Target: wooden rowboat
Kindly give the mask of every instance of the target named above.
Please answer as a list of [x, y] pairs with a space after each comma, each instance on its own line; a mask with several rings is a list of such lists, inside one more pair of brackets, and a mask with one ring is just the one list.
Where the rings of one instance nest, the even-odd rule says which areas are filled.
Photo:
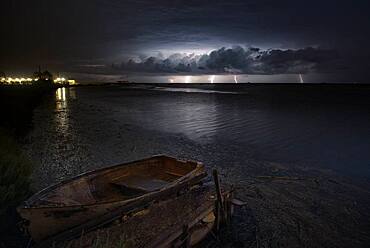
[[[205, 185], [192, 187], [183, 194], [150, 204], [148, 207], [134, 211], [123, 216], [118, 216], [109, 223], [85, 229], [83, 224], [79, 228], [79, 233], [75, 233], [73, 237], [66, 235], [57, 237], [47, 242], [42, 242], [37, 248], [50, 247], [54, 244], [56, 248], [68, 247], [72, 248], [83, 247], [98, 247], [97, 243], [104, 244], [104, 247], [122, 247], [155, 248], [192, 247], [198, 244], [209, 234], [213, 231], [217, 232], [217, 222], [221, 221], [217, 216], [216, 206], [217, 196], [213, 185], [209, 184], [203, 184]], [[221, 194], [226, 202], [229, 202], [232, 198], [230, 191], [223, 191]]]
[[25, 226], [34, 241], [38, 242], [64, 231], [71, 229], [100, 216], [114, 213], [118, 209], [120, 214], [127, 212], [153, 201], [166, 197], [194, 184], [199, 183], [206, 175], [204, 167], [201, 163], [189, 161], [181, 161], [167, 156], [159, 155], [150, 158], [97, 170], [85, 173], [42, 190], [31, 197], [16, 209], [25, 221]]

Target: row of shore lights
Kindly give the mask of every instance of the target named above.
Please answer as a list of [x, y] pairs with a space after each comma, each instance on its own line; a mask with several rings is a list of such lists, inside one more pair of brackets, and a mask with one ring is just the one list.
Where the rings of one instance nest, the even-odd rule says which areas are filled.
[[[15, 78], [7, 77], [9, 78], [2, 77], [0, 80], [0, 82], [5, 83], [5, 82], [9, 84], [16, 83], [22, 84], [25, 83], [30, 83], [34, 81], [38, 81], [40, 79], [26, 78]], [[57, 78], [52, 81], [55, 83], [68, 83], [71, 85], [72, 85], [76, 84], [75, 80], [68, 80], [64, 78]], [[46, 80], [48, 80], [47, 78]]]

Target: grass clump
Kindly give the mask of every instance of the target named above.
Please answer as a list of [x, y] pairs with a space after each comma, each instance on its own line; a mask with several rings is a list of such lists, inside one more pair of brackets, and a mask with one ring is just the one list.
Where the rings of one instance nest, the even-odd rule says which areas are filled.
[[10, 207], [14, 207], [27, 197], [29, 193], [30, 185], [30, 177], [33, 169], [33, 165], [31, 163], [22, 153], [14, 139], [4, 130], [0, 129], [0, 217], [4, 215]]

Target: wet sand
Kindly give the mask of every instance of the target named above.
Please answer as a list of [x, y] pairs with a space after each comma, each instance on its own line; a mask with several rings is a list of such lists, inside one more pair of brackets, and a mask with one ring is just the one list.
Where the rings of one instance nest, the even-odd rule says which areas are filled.
[[[247, 202], [247, 207], [237, 212], [231, 234], [222, 237], [220, 243], [213, 246], [231, 247], [367, 247], [370, 242], [370, 185], [366, 180], [343, 176], [331, 170], [305, 164], [286, 163], [260, 159], [255, 157], [253, 148], [227, 145], [217, 139], [212, 142], [197, 142], [180, 133], [161, 131], [137, 125], [121, 115], [121, 110], [131, 111], [123, 107], [121, 102], [108, 93], [98, 99], [89, 94], [83, 95], [73, 89], [59, 91], [35, 111], [34, 120], [35, 126], [24, 148], [32, 160], [39, 165], [33, 176], [33, 187], [35, 191], [67, 178], [89, 170], [163, 153], [181, 158], [203, 161], [209, 171], [213, 168], [219, 169], [224, 184], [233, 184], [237, 191], [237, 197]], [[149, 90], [146, 97], [152, 97], [153, 93]], [[130, 95], [139, 94], [137, 90], [133, 90]]]

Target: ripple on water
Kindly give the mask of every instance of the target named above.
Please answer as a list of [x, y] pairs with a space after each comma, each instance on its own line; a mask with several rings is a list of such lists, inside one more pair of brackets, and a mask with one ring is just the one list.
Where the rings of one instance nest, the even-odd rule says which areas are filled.
[[[32, 134], [34, 142], [27, 147], [28, 151], [41, 165], [39, 172], [45, 183], [62, 179], [86, 170], [157, 153], [184, 154], [188, 157], [202, 157], [206, 162], [215, 161], [214, 157], [219, 156], [227, 165], [232, 161], [236, 164], [244, 163], [247, 155], [255, 159], [272, 161], [291, 162], [306, 164], [310, 162], [320, 167], [333, 169], [338, 171], [370, 175], [369, 165], [363, 161], [370, 161], [370, 154], [366, 151], [370, 144], [370, 120], [368, 111], [349, 107], [338, 110], [339, 106], [312, 106], [308, 108], [302, 105], [287, 106], [283, 105], [267, 105], [249, 97], [248, 95], [224, 94], [183, 93], [141, 90], [119, 90], [113, 87], [104, 88], [62, 88], [57, 90], [55, 96], [35, 111], [35, 129]], [[194, 147], [190, 151], [183, 147]]]

